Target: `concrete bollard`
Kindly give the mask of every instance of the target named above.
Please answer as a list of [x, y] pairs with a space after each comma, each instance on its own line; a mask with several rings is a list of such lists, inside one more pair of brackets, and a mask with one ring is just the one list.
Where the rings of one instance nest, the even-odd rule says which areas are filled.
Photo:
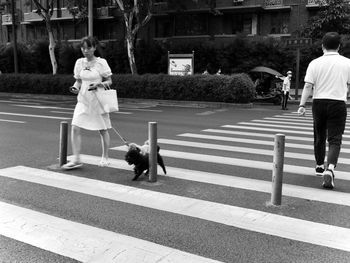
[[282, 190], [283, 174], [284, 157], [285, 141], [285, 135], [283, 134], [276, 134], [275, 136], [274, 147], [273, 168], [272, 177], [272, 187], [271, 204], [274, 205], [281, 205]]
[[68, 122], [64, 121], [63, 120], [60, 124], [60, 133], [59, 152], [59, 165], [60, 167], [65, 164], [67, 163], [67, 155], [68, 137]]
[[150, 122], [148, 123], [149, 141], [149, 147], [150, 145], [149, 154], [149, 181], [152, 182], [156, 182], [157, 180], [157, 123], [155, 122]]

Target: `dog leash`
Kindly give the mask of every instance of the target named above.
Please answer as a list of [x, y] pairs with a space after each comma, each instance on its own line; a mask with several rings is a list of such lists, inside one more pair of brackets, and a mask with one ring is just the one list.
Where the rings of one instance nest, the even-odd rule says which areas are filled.
[[112, 125], [111, 127], [114, 131], [124, 143], [126, 146], [129, 146], [129, 144], [120, 134]]
[[[114, 131], [118, 136], [124, 143], [127, 146], [129, 146], [129, 144], [121, 135], [117, 130], [118, 129], [114, 128], [111, 124], [111, 129], [115, 130]], [[103, 106], [99, 99], [98, 98], [96, 94], [95, 95], [95, 96], [101, 107], [103, 108]], [[92, 88], [88, 89], [88, 91], [91, 91], [97, 89], [95, 88]], [[108, 89], [110, 88], [108, 84], [107, 85]], [[106, 89], [105, 85], [103, 84], [102, 84], [104, 87]]]

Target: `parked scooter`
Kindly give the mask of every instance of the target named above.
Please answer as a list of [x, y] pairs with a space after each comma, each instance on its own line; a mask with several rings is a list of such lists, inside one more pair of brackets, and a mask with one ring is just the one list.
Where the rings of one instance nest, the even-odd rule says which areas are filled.
[[272, 103], [276, 105], [281, 105], [283, 97], [282, 89], [283, 75], [276, 71], [266, 67], [260, 66], [251, 70], [252, 74], [257, 73], [260, 75], [255, 81], [255, 90], [256, 88], [255, 101], [260, 102]]
[[261, 102], [272, 103], [275, 105], [281, 105], [283, 97], [282, 90], [276, 87], [277, 88], [273, 88], [270, 92], [266, 93], [256, 93], [255, 97], [255, 101], [257, 102]]

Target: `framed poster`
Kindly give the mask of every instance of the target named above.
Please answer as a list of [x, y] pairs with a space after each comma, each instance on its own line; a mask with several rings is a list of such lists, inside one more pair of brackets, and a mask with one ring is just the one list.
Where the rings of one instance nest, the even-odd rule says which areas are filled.
[[194, 74], [194, 68], [193, 70], [194, 64], [194, 52], [193, 50], [192, 54], [170, 54], [168, 51], [168, 74], [171, 75], [179, 75], [183, 76], [192, 75]]

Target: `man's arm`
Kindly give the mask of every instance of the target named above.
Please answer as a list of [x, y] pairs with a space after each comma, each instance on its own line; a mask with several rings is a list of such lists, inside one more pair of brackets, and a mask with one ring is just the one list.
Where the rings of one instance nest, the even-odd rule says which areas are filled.
[[298, 114], [301, 115], [305, 115], [305, 107], [307, 100], [312, 93], [313, 84], [309, 83], [305, 83], [304, 86], [304, 87], [300, 101], [299, 109], [298, 110]]

